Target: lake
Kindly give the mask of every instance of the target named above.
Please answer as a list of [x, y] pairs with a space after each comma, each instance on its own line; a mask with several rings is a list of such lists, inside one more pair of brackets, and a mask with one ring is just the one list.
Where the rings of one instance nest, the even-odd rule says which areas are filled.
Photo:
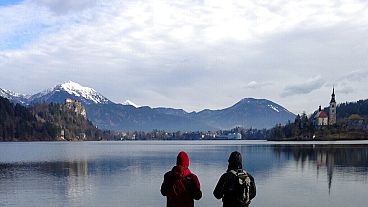
[[197, 175], [201, 183], [203, 198], [194, 204], [198, 207], [205, 207], [222, 206], [222, 202], [214, 198], [212, 192], [219, 178], [226, 170], [228, 157], [231, 152], [237, 150], [243, 154], [243, 165], [246, 169], [255, 179], [257, 187], [257, 195], [250, 206], [269, 207], [279, 206], [288, 207], [319, 206], [328, 207], [367, 206], [368, 185], [368, 141], [354, 142], [275, 143], [263, 141], [232, 141], [142, 141], [100, 142], [43, 142], [21, 143], [0, 143], [0, 206], [87, 206], [91, 207], [98, 206], [136, 206], [159, 207], [165, 206], [166, 198], [160, 195], [160, 188], [164, 173], [171, 169], [175, 162], [178, 151], [185, 150], [191, 158], [190, 170]]

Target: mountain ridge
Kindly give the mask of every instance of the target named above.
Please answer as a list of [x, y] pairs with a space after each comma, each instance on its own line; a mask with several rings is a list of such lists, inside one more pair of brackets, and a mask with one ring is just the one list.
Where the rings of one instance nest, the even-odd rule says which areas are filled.
[[81, 86], [81, 85], [72, 81], [68, 81], [57, 85], [52, 88], [47, 89], [31, 96], [30, 95], [29, 102], [30, 104], [34, 103], [47, 102], [45, 103], [55, 102], [59, 103], [64, 101], [66, 95], [73, 99], [78, 100], [85, 104], [107, 104], [114, 103], [93, 89], [88, 87]]
[[172, 131], [204, 131], [228, 129], [240, 126], [246, 128], [270, 128], [279, 123], [285, 123], [289, 120], [294, 120], [295, 115], [280, 105], [266, 99], [244, 98], [231, 106], [226, 108], [213, 110], [209, 109], [204, 109], [198, 112], [187, 112], [183, 109], [179, 109], [163, 107], [152, 108], [147, 106], [136, 107], [134, 103], [130, 101], [125, 104], [118, 104], [111, 101], [92, 88], [82, 86], [72, 81], [68, 81], [48, 89], [30, 96], [16, 96], [16, 93], [8, 91], [6, 94], [14, 99], [11, 101], [20, 103], [24, 105], [30, 105], [38, 103], [64, 103], [66, 97], [81, 101], [86, 108], [87, 112], [87, 117], [96, 125], [100, 128], [123, 131], [129, 131], [134, 130], [149, 131], [154, 129]]
[[21, 94], [19, 94], [9, 90], [3, 89], [0, 88], [0, 96], [4, 98], [6, 98], [15, 103], [19, 103], [25, 105], [27, 105], [27, 100], [29, 97], [29, 96]]

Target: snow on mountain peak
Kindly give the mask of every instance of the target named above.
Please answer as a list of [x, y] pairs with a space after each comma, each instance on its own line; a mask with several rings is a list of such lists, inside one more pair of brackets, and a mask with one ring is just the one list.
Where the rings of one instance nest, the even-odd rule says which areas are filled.
[[79, 89], [88, 88], [88, 87], [81, 86], [80, 84], [72, 81], [67, 81], [59, 85], [63, 86], [61, 87], [66, 87]]
[[63, 90], [72, 95], [92, 101], [94, 103], [108, 103], [109, 101], [108, 99], [104, 97], [92, 88], [86, 87], [83, 86], [75, 82], [71, 81], [67, 81], [53, 88], [53, 90]]
[[24, 104], [26, 104], [27, 98], [29, 98], [29, 96], [28, 95], [20, 94], [13, 92], [9, 90], [3, 89], [0, 88], [0, 97], [3, 97], [13, 101], [14, 102]]
[[270, 105], [266, 105], [268, 106], [272, 109], [277, 112], [280, 112], [278, 108], [274, 106], [269, 104]]
[[134, 108], [139, 108], [140, 106], [129, 100], [126, 100], [126, 101], [121, 104], [124, 105], [130, 105], [136, 107]]
[[7, 90], [3, 89], [0, 88], [0, 96], [6, 98], [8, 98], [9, 97], [11, 92]]
[[12, 97], [26, 97], [26, 95], [20, 94], [14, 92], [9, 90], [3, 89], [0, 88], [0, 96], [7, 97], [5, 98]]
[[[94, 89], [87, 87], [82, 86], [79, 84], [72, 81], [68, 81], [58, 86], [66, 91], [71, 94], [78, 96], [81, 95], [78, 93], [87, 94], [97, 93]], [[58, 87], [57, 85], [56, 89]]]

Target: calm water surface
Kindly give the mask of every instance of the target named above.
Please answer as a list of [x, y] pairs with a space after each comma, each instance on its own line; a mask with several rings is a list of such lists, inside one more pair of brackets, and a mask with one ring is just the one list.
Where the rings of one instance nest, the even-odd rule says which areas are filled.
[[44, 142], [22, 143], [0, 143], [0, 206], [124, 206], [128, 207], [132, 206], [165, 207], [166, 199], [159, 193], [164, 173], [172, 168], [176, 161], [176, 156], [179, 151], [183, 150], [187, 151], [191, 159], [190, 170], [199, 176], [204, 197], [194, 204], [198, 207], [205, 207], [222, 206], [221, 201], [214, 198], [212, 192], [219, 177], [227, 168], [227, 158], [232, 151], [237, 150], [244, 154], [243, 163], [248, 172], [255, 177], [257, 188], [257, 196], [252, 202], [252, 206], [267, 207], [281, 206], [286, 207], [321, 206], [325, 207], [352, 206], [367, 206], [368, 198], [368, 143], [362, 142], [358, 143], [290, 144], [258, 142], [230, 141], [202, 142], [204, 141], [161, 142]]

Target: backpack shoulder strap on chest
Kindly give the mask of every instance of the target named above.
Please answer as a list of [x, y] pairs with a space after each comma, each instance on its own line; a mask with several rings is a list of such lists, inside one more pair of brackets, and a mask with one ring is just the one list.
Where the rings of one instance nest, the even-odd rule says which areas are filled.
[[248, 173], [244, 170], [242, 169], [237, 171], [233, 170], [228, 171], [237, 176], [239, 176], [246, 177], [244, 176], [248, 177]]

